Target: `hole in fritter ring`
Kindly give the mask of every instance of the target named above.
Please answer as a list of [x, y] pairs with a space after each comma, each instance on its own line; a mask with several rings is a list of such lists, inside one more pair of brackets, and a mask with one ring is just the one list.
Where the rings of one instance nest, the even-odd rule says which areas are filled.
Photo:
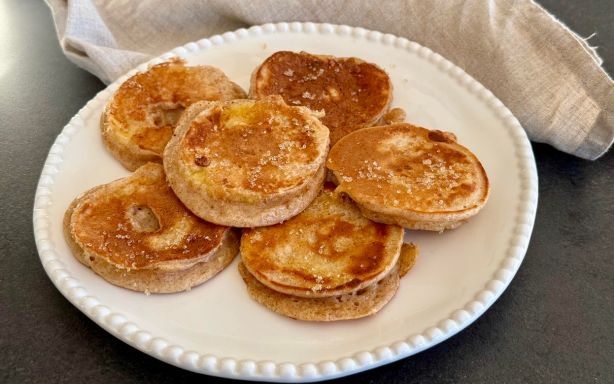
[[166, 102], [162, 102], [160, 103], [150, 105], [148, 114], [150, 121], [150, 123], [156, 127], [162, 127], [168, 125], [175, 126], [186, 107], [178, 103]]
[[128, 210], [127, 214], [130, 221], [135, 231], [140, 232], [154, 232], [160, 229], [160, 223], [158, 218], [155, 214], [150, 207], [143, 205], [132, 205]]

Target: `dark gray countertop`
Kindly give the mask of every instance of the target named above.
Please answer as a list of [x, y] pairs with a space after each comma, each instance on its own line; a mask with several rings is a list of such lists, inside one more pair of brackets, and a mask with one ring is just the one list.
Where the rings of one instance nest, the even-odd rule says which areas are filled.
[[[460, 334], [420, 354], [380, 368], [338, 380], [342, 383], [451, 383], [534, 382], [613, 383], [614, 376], [614, 152], [595, 162], [584, 161], [559, 152], [546, 145], [534, 144], [539, 178], [539, 206], [532, 240], [524, 262], [508, 289], [486, 313]], [[69, 119], [104, 86], [94, 77], [71, 64], [61, 53], [48, 9], [41, 1], [8, 0], [0, 3], [0, 143], [0, 186], [2, 201], [0, 210], [0, 382], [17, 383], [77, 382], [106, 383], [228, 381], [187, 372], [163, 363], [136, 350], [108, 334], [69, 303], [54, 287], [41, 266], [33, 238], [31, 217], [35, 187], [50, 145]], [[590, 42], [598, 47], [609, 73], [614, 73], [614, 0], [561, 1], [549, 0], [540, 2], [582, 36], [598, 33]]]

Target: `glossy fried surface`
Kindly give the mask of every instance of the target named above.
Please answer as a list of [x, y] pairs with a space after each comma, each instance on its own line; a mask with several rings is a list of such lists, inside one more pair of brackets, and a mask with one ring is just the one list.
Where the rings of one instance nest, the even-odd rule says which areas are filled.
[[404, 231], [398, 226], [375, 223], [363, 217], [352, 201], [346, 196], [335, 193], [332, 185], [328, 184], [307, 209], [295, 217], [275, 226], [244, 230], [241, 245], [242, 260], [246, 267], [260, 282], [277, 291], [307, 297], [321, 297], [341, 294], [357, 290], [382, 278], [395, 264], [399, 256]]
[[331, 140], [333, 144], [348, 133], [360, 128], [373, 125], [386, 110], [392, 98], [392, 86], [388, 75], [381, 69], [375, 65], [356, 58], [340, 58], [313, 55], [303, 52], [299, 53], [282, 51], [270, 56], [253, 74], [250, 95], [257, 98], [277, 94], [281, 95], [288, 104], [306, 106], [313, 110], [324, 110], [325, 116], [320, 120], [331, 130]]
[[117, 268], [140, 269], [158, 266], [171, 266], [200, 261], [213, 250], [219, 246], [223, 236], [229, 228], [209, 223], [196, 217], [179, 201], [166, 182], [162, 166], [151, 163], [140, 168], [131, 176], [94, 189], [83, 195], [71, 214], [69, 225], [70, 232], [75, 241], [87, 254], [101, 256]]
[[180, 59], [174, 59], [168, 62], [153, 66], [147, 71], [132, 76], [120, 86], [109, 103], [106, 113], [116, 134], [140, 148], [161, 155], [166, 144], [172, 135], [174, 127], [179, 117], [185, 108], [197, 101], [204, 100], [225, 100], [246, 97], [242, 89], [230, 81], [219, 69], [207, 66], [186, 66], [184, 61]]
[[489, 188], [487, 176], [478, 159], [468, 150], [457, 143], [453, 134], [422, 128], [403, 123], [386, 126], [367, 128], [354, 132], [340, 140], [331, 150], [326, 166], [334, 172], [342, 190], [351, 195], [357, 202], [400, 210], [431, 213], [444, 213], [464, 211], [483, 205], [488, 195]]
[[[194, 184], [203, 184], [215, 195], [226, 196], [230, 199], [241, 199], [241, 192], [258, 195], [276, 193], [299, 186], [317, 172], [328, 149], [328, 130], [306, 109], [287, 106], [280, 97], [270, 97], [258, 101], [248, 100], [217, 105], [206, 112], [197, 116], [191, 123], [181, 142], [179, 155], [186, 170], [194, 180]], [[233, 191], [240, 195], [231, 196]]]

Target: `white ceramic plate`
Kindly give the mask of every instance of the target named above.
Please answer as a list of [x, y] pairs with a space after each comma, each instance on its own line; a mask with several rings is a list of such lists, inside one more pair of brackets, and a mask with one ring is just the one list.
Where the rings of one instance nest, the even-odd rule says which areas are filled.
[[229, 77], [247, 89], [251, 71], [273, 52], [280, 50], [303, 50], [316, 53], [358, 57], [378, 64], [390, 74], [394, 87], [394, 105], [407, 110], [407, 120], [421, 126], [455, 132], [460, 142], [473, 151], [482, 162], [490, 178], [492, 192], [489, 202], [480, 214], [458, 229], [441, 234], [408, 232], [406, 238], [420, 245], [421, 252], [416, 266], [402, 281], [398, 294], [380, 313], [365, 319], [332, 323], [312, 323], [296, 321], [276, 315], [250, 299], [234, 263], [215, 278], [187, 293], [147, 296], [110, 285], [73, 258], [62, 236], [62, 215], [72, 199], [89, 188], [129, 174], [105, 149], [99, 134], [99, 116], [108, 98], [133, 71], [109, 86], [86, 105], [63, 130], [51, 148], [39, 181], [34, 210], [35, 237], [42, 264], [52, 281], [67, 299], [108, 332], [138, 349], [168, 363], [193, 371], [217, 376], [268, 381], [315, 381], [356, 373], [412, 355], [447, 339], [474, 321], [495, 301], [511, 281], [524, 256], [533, 226], [537, 201], [537, 179], [533, 154], [525, 133], [510, 111], [487, 90], [459, 68], [432, 51], [406, 39], [358, 28], [310, 23], [279, 23], [237, 30], [180, 47], [152, 62], [156, 63], [175, 55], [186, 58], [190, 64], [210, 64], [223, 69]]

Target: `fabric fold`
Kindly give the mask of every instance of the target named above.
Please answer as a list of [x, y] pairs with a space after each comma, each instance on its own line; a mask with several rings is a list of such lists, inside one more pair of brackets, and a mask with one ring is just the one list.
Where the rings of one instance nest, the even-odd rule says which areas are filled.
[[614, 140], [614, 82], [601, 67], [601, 59], [589, 44], [537, 4], [530, 0], [391, 0], [384, 2], [361, 0], [322, 1], [318, 0], [262, 0], [251, 2], [236, 0], [187, 0], [177, 3], [162, 0], [126, 1], [73, 0], [47, 0], [52, 12], [62, 49], [71, 61], [109, 83], [140, 63], [180, 45], [219, 33], [268, 22], [293, 21], [325, 22], [358, 26], [404, 37], [430, 48], [458, 65], [492, 91], [518, 118], [532, 140], [551, 144], [557, 149], [587, 159], [596, 159], [607, 151]]

